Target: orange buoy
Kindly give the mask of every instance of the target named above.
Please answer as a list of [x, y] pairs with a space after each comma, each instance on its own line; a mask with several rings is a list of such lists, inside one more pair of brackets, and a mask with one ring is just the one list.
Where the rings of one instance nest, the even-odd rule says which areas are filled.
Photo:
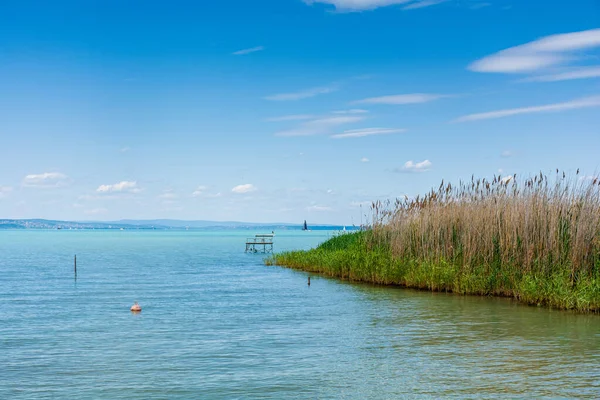
[[141, 312], [142, 310], [141, 306], [137, 303], [139, 302], [135, 302], [133, 306], [132, 306], [130, 310], [133, 312]]

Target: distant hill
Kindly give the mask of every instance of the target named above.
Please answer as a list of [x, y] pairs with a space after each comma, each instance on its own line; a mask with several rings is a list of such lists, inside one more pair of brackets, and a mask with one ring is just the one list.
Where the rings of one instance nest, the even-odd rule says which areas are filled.
[[[97, 221], [67, 221], [36, 219], [0, 219], [0, 229], [117, 229], [140, 230], [207, 229], [262, 229], [270, 231], [279, 229], [294, 230], [302, 229], [302, 224], [278, 223], [254, 223], [230, 221], [192, 221], [161, 219], [155, 220], [125, 220], [101, 222]], [[342, 226], [332, 225], [309, 225], [310, 230], [335, 230], [342, 229]], [[351, 226], [346, 229], [353, 229]]]

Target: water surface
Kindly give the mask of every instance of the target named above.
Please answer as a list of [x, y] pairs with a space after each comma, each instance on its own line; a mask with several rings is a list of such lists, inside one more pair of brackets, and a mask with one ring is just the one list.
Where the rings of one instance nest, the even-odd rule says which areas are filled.
[[[483, 398], [600, 398], [600, 316], [576, 314], [519, 305], [508, 299], [465, 297], [349, 283], [313, 276], [309, 287], [304, 273], [263, 265], [261, 256], [243, 253], [246, 232], [64, 231], [0, 231], [0, 399], [92, 398], [97, 399], [298, 399]], [[277, 232], [276, 249], [308, 248], [327, 238], [328, 232]], [[134, 301], [139, 301], [144, 311], [136, 315], [128, 311]], [[73, 277], [73, 254], [78, 256], [78, 280]]]

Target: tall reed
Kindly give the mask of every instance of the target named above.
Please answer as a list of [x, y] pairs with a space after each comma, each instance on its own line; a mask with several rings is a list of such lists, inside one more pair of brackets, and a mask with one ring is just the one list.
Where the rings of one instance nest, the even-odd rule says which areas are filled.
[[[287, 254], [274, 261], [280, 264], [292, 263], [297, 267], [319, 271], [347, 278], [380, 283], [391, 283], [420, 288], [474, 294], [511, 296], [528, 303], [583, 310], [600, 310], [600, 178], [580, 177], [579, 172], [572, 178], [557, 170], [553, 177], [541, 174], [528, 178], [494, 176], [491, 180], [474, 178], [456, 185], [442, 182], [438, 188], [416, 198], [372, 203], [373, 219], [370, 232], [351, 243], [348, 239], [344, 250], [335, 245], [328, 251], [325, 245], [313, 252]], [[368, 268], [359, 262], [370, 262]], [[309, 261], [319, 266], [308, 267]], [[346, 267], [335, 264], [345, 263]]]

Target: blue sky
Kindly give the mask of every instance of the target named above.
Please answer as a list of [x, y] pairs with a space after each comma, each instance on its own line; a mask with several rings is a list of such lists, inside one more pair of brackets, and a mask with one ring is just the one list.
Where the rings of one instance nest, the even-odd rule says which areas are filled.
[[600, 6], [596, 0], [552, 1], [480, 0], [348, 0], [182, 1], [64, 0], [54, 1], [6, 0], [0, 8], [0, 218], [42, 218], [80, 220], [175, 218], [262, 222], [359, 223], [371, 200], [416, 196], [445, 181], [516, 173], [526, 175], [558, 168], [594, 176], [600, 169]]

